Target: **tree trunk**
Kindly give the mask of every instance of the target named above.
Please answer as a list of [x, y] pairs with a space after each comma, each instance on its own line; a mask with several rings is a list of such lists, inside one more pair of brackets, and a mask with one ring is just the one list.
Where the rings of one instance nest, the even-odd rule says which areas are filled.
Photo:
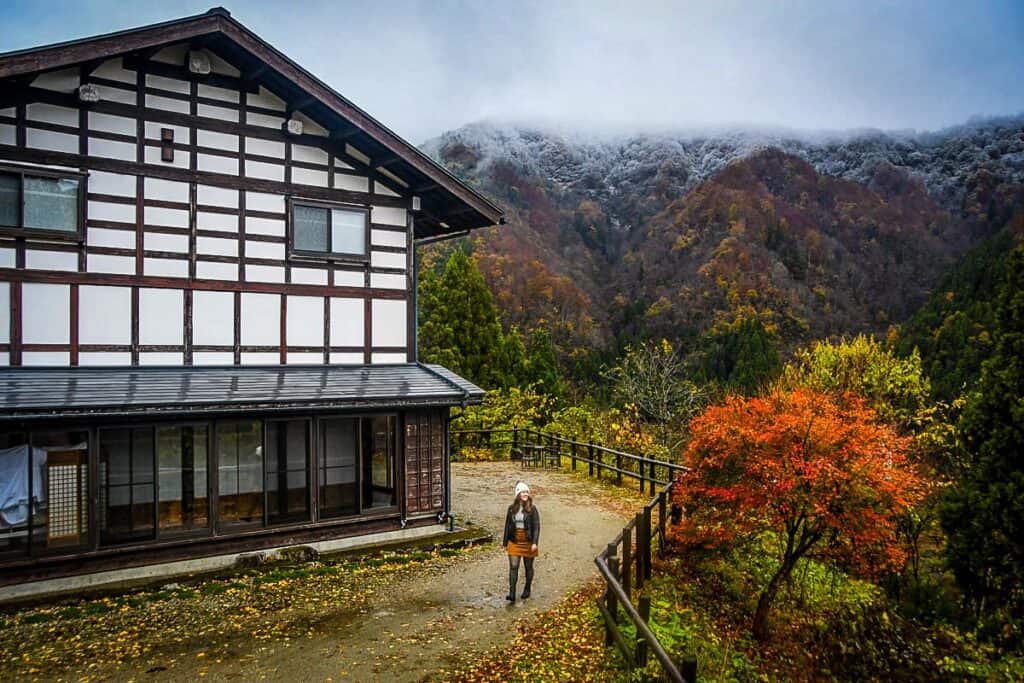
[[773, 576], [759, 598], [752, 626], [753, 635], [759, 641], [765, 641], [767, 637], [767, 622], [769, 611], [781, 586], [788, 578], [796, 564], [787, 560], [783, 562], [779, 569]]

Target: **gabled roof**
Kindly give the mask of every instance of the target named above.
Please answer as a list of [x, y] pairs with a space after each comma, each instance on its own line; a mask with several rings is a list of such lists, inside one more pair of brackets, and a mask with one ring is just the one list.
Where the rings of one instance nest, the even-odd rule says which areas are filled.
[[440, 366], [413, 364], [395, 365], [335, 366], [121, 367], [13, 367], [0, 369], [0, 422], [47, 418], [166, 416], [239, 411], [277, 412], [465, 405], [482, 401], [484, 390]]
[[157, 48], [183, 42], [212, 51], [239, 69], [243, 76], [259, 82], [294, 108], [327, 128], [335, 139], [347, 141], [370, 157], [374, 168], [385, 168], [406, 182], [410, 194], [421, 197], [422, 210], [416, 214], [416, 237], [423, 238], [460, 232], [503, 222], [503, 212], [490, 201], [464, 184], [430, 158], [232, 18], [226, 9], [218, 7], [199, 15], [73, 41], [0, 54], [0, 88], [4, 80], [125, 55], [150, 54]]

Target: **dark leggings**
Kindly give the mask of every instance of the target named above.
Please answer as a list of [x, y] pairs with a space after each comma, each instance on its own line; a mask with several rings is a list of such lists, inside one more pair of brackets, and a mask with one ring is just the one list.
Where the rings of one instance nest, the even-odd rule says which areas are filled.
[[523, 558], [508, 554], [509, 568], [510, 596], [514, 596], [518, 579], [518, 572], [520, 564], [520, 559], [524, 559], [525, 569], [525, 587], [528, 592], [530, 590], [534, 576], [534, 572], [533, 563], [535, 558], [528, 557]]

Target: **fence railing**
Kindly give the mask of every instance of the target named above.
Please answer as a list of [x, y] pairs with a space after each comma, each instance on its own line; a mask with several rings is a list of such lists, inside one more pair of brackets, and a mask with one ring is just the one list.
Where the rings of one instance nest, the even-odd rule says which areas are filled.
[[[588, 476], [607, 479], [613, 476], [617, 485], [622, 485], [624, 477], [635, 479], [642, 493], [648, 487], [653, 497], [594, 560], [607, 586], [597, 604], [605, 622], [605, 644], [618, 646], [627, 669], [646, 667], [651, 652], [657, 659], [667, 679], [680, 683], [696, 683], [698, 662], [691, 656], [675, 663], [650, 629], [650, 598], [642, 593], [643, 585], [652, 578], [652, 553], [657, 540], [657, 553], [663, 553], [666, 546], [666, 532], [669, 521], [678, 521], [678, 511], [670, 505], [671, 490], [677, 474], [690, 471], [687, 467], [590, 443], [584, 443], [532, 429], [492, 430], [502, 434], [511, 433], [511, 438], [499, 442], [508, 446], [512, 457], [528, 457], [531, 452], [536, 463], [560, 466], [566, 458], [571, 470], [576, 472], [581, 463], [586, 464]], [[636, 638], [630, 643], [620, 628], [622, 613], [635, 625]], [[452, 431], [452, 445], [458, 449], [464, 442], [459, 431]], [[479, 441], [486, 430], [465, 430], [466, 434]], [[632, 603], [636, 594], [639, 605]]]

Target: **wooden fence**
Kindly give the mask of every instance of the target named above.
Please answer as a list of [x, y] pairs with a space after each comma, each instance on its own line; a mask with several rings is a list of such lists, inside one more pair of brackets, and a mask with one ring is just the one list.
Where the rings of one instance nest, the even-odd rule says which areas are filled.
[[[606, 646], [618, 645], [627, 669], [644, 668], [652, 652], [668, 680], [680, 683], [696, 683], [698, 662], [690, 656], [678, 663], [673, 661], [649, 627], [650, 599], [641, 593], [645, 582], [652, 578], [652, 554], [657, 540], [657, 552], [662, 553], [665, 547], [667, 523], [678, 519], [678, 514], [670, 505], [672, 485], [677, 474], [689, 471], [685, 466], [615, 450], [592, 443], [583, 443], [531, 429], [493, 430], [501, 435], [496, 443], [507, 446], [513, 459], [522, 459], [525, 464], [563, 466], [565, 459], [573, 472], [585, 463], [589, 476], [606, 479], [613, 478], [618, 485], [623, 485], [623, 477], [637, 480], [641, 493], [649, 488], [652, 498], [594, 560], [607, 587], [597, 605], [605, 620]], [[490, 430], [468, 430], [461, 432], [452, 430], [453, 449], [469, 443], [483, 447], [492, 442], [492, 435], [482, 436]], [[623, 613], [636, 627], [636, 639], [629, 643], [618, 624], [623, 623]], [[639, 604], [632, 602], [635, 594]]]

